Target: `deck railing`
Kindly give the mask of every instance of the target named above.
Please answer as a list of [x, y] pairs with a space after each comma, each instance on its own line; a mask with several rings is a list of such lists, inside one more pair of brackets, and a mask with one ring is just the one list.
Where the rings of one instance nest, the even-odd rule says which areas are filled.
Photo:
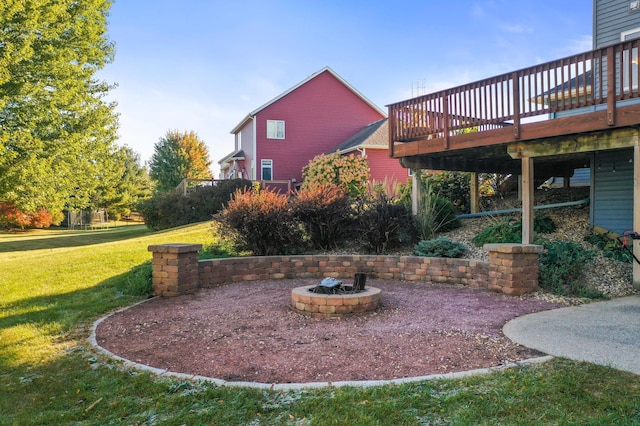
[[538, 65], [389, 105], [390, 147], [392, 156], [394, 142], [406, 142], [429, 139], [441, 139], [443, 149], [449, 148], [449, 138], [460, 134], [487, 131], [512, 125], [514, 138], [518, 139], [522, 121], [535, 117], [588, 107], [607, 109], [609, 125], [613, 125], [615, 109], [619, 101], [640, 97], [638, 81], [640, 38]]

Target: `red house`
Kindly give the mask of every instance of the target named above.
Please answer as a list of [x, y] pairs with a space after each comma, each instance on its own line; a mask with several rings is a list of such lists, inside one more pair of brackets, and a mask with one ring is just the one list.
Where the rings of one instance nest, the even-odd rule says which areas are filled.
[[357, 149], [369, 159], [372, 178], [381, 181], [390, 169], [394, 177], [407, 177], [407, 170], [402, 168], [398, 160], [388, 156], [388, 131], [386, 127], [386, 114], [338, 75], [330, 67], [326, 67], [250, 113], [230, 132], [235, 135], [235, 150], [219, 161], [222, 179], [239, 178], [267, 181], [289, 181], [294, 185], [302, 181], [302, 169], [317, 155], [334, 151], [348, 142], [348, 147], [340, 152], [348, 153]]
[[369, 124], [332, 150], [332, 152], [340, 151], [342, 155], [360, 155], [367, 158], [369, 164], [370, 174], [370, 180], [380, 182], [386, 180], [405, 183], [409, 176], [409, 169], [402, 167], [399, 161], [389, 158], [389, 137], [388, 120], [385, 118]]

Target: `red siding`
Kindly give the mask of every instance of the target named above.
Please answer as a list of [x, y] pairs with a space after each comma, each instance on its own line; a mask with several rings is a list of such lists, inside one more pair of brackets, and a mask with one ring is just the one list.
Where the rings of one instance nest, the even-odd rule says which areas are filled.
[[[302, 169], [314, 156], [328, 152], [368, 124], [385, 117], [341, 83], [330, 72], [325, 71], [259, 112], [256, 116], [256, 135], [257, 141], [256, 156], [257, 178], [260, 179], [260, 164], [262, 159], [273, 159], [273, 179], [278, 180], [296, 179], [300, 183], [302, 179]], [[285, 120], [285, 140], [266, 139], [266, 120]]]
[[384, 181], [386, 177], [388, 180], [394, 180], [399, 183], [406, 183], [408, 177], [408, 169], [401, 167], [399, 159], [389, 158], [387, 149], [366, 149], [366, 157], [369, 163], [370, 175], [370, 180], [375, 181]]

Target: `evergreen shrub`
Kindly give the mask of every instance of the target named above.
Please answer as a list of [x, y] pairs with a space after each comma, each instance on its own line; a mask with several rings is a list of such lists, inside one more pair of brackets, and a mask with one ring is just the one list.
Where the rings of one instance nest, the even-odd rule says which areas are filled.
[[414, 248], [414, 254], [419, 256], [430, 257], [460, 258], [464, 256], [468, 250], [464, 243], [452, 241], [445, 237], [439, 237], [439, 238], [428, 240], [422, 240], [417, 243]]

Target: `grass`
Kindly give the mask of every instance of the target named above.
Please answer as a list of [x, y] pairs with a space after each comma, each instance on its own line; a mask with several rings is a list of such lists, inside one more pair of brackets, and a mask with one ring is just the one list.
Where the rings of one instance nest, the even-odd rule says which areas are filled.
[[191, 425], [205, 424], [236, 425], [319, 425], [556, 424], [640, 424], [640, 377], [604, 367], [558, 359], [542, 365], [458, 380], [442, 380], [366, 389], [348, 388], [271, 392], [251, 389], [217, 387], [207, 383], [163, 378], [123, 368], [119, 363], [99, 355], [87, 346], [88, 329], [92, 322], [112, 310], [143, 299], [128, 287], [133, 273], [151, 259], [146, 247], [150, 244], [174, 242], [213, 243], [209, 224], [199, 224], [153, 234], [141, 226], [97, 231], [42, 231], [20, 234], [0, 234], [0, 425], [38, 425], [61, 424], [84, 425], [124, 424]]

